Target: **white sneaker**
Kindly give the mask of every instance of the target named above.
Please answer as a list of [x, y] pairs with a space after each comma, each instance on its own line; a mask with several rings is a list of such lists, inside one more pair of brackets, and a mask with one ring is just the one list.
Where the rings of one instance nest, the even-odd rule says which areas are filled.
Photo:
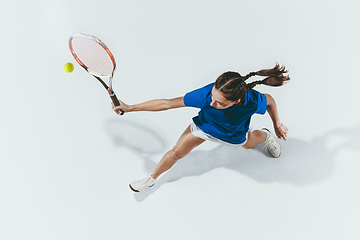
[[138, 192], [151, 187], [155, 184], [155, 181], [157, 181], [150, 176], [141, 180], [133, 181], [133, 182], [129, 184], [129, 186], [133, 191]]
[[281, 150], [280, 146], [276, 141], [268, 129], [265, 128], [261, 129], [261, 130], [267, 134], [267, 139], [264, 141], [265, 145], [270, 153], [273, 157], [278, 158], [281, 154]]

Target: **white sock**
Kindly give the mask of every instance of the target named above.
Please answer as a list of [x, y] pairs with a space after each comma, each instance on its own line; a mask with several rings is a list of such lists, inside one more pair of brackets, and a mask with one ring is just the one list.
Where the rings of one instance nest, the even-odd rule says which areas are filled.
[[270, 135], [269, 131], [265, 130], [262, 129], [261, 131], [265, 132], [267, 136], [265, 140], [266, 141], [269, 139]]

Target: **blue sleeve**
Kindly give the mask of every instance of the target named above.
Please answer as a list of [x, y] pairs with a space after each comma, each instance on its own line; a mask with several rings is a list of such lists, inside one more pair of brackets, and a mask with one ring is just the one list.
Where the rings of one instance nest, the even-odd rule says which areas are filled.
[[258, 98], [257, 107], [256, 113], [261, 114], [265, 114], [267, 109], [267, 99], [265, 95], [259, 92], [258, 94]]
[[213, 83], [192, 91], [185, 94], [184, 99], [184, 104], [189, 107], [201, 108], [204, 107], [206, 99], [208, 95], [211, 91], [213, 87], [214, 83]]

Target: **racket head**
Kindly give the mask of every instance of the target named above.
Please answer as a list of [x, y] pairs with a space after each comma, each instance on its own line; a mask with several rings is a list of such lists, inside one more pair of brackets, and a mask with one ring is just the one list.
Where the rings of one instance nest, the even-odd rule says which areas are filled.
[[72, 54], [76, 61], [87, 71], [93, 75], [99, 77], [112, 77], [114, 73], [116, 66], [115, 58], [107, 46], [98, 38], [92, 35], [85, 33], [75, 33], [70, 37], [69, 42], [69, 47]]

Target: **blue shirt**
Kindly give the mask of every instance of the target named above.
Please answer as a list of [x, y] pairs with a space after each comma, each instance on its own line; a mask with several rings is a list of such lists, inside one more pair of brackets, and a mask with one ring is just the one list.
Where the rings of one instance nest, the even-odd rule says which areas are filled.
[[246, 93], [244, 103], [236, 106], [224, 109], [217, 109], [211, 106], [210, 106], [212, 94], [211, 93], [214, 83], [208, 85], [185, 94], [184, 99], [184, 105], [201, 109], [196, 117], [193, 118], [194, 123], [203, 131], [208, 134], [223, 141], [235, 144], [243, 143], [246, 139], [246, 134], [249, 128], [251, 117], [254, 113], [261, 114], [265, 114], [267, 107], [267, 100], [265, 95], [255, 90], [251, 90]]

